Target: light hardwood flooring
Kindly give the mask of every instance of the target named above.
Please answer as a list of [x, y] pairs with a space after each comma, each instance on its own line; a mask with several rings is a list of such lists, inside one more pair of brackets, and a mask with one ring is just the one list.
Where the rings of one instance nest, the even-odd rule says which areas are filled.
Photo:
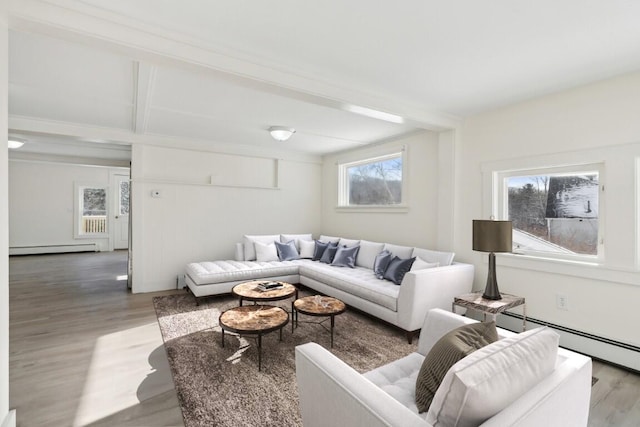
[[[118, 251], [109, 253], [26, 256], [10, 257], [10, 406], [17, 409], [18, 427], [52, 426], [183, 426], [182, 419], [151, 300], [155, 294], [130, 294], [126, 288], [126, 281], [118, 277], [126, 275], [126, 252]], [[604, 363], [594, 361], [593, 375], [600, 379], [592, 388], [589, 427], [619, 426], [624, 427], [640, 427], [640, 376]]]
[[10, 257], [10, 406], [17, 409], [17, 424], [24, 427], [49, 426], [182, 426], [183, 422], [152, 302], [153, 294], [130, 294], [126, 284], [126, 251], [101, 253]]

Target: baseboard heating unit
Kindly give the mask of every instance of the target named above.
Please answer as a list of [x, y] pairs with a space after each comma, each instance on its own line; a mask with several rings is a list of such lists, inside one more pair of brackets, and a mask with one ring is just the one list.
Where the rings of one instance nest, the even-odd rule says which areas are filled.
[[40, 254], [59, 253], [82, 252], [97, 252], [99, 247], [94, 243], [78, 243], [80, 244], [57, 245], [22, 246], [9, 247], [9, 255], [25, 255]]

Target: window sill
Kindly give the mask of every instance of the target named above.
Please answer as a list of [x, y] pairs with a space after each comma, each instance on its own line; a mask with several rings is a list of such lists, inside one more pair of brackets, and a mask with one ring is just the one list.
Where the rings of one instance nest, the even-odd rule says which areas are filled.
[[507, 267], [537, 271], [603, 281], [634, 285], [640, 285], [640, 270], [632, 268], [616, 267], [609, 267], [597, 262], [592, 262], [558, 259], [540, 257], [528, 255], [503, 253], [504, 254], [497, 254], [496, 260], [498, 265]]
[[409, 207], [405, 205], [400, 205], [398, 206], [338, 206], [335, 208], [336, 212], [341, 213], [406, 213], [409, 211]]

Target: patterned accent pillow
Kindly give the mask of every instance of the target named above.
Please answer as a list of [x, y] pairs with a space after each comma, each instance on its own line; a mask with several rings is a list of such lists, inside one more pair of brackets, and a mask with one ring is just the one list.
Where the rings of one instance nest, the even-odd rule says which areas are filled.
[[468, 355], [485, 346], [498, 340], [495, 322], [487, 323], [475, 323], [462, 326], [451, 331], [439, 339], [434, 345], [423, 362], [416, 381], [416, 403], [419, 413], [427, 412], [439, 386], [446, 374], [453, 365]]

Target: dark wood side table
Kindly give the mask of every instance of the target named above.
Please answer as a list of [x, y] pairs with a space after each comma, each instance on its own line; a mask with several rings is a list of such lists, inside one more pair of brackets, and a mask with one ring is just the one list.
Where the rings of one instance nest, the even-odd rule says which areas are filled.
[[487, 313], [494, 319], [498, 314], [515, 307], [522, 306], [523, 318], [523, 331], [526, 331], [526, 309], [525, 298], [513, 295], [502, 293], [502, 300], [490, 300], [482, 297], [483, 292], [473, 292], [475, 293], [466, 294], [455, 297], [452, 306], [452, 312], [455, 313], [455, 306], [458, 306], [482, 312], [486, 322]]

